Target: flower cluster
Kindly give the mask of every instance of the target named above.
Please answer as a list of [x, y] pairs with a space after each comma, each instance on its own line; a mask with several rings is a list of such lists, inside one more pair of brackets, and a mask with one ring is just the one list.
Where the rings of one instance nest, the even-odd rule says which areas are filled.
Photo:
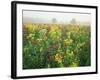
[[85, 66], [89, 66], [91, 61], [90, 52], [90, 28], [89, 26], [85, 26], [72, 24], [51, 24], [27, 23], [28, 24], [23, 24], [23, 68], [26, 69], [46, 68], [64, 67], [72, 67]]

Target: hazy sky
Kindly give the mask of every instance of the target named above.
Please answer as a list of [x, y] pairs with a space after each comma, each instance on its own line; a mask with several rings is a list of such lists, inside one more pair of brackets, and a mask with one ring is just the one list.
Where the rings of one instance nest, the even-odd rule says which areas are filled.
[[91, 14], [84, 14], [80, 13], [82, 14], [78, 13], [66, 13], [68, 12], [64, 13], [54, 12], [50, 12], [36, 11], [23, 11], [23, 22], [39, 22], [37, 23], [45, 22], [43, 23], [47, 22], [46, 23], [52, 22], [52, 19], [55, 18], [56, 18], [57, 22], [60, 23], [58, 22], [62, 23], [66, 23], [69, 22], [74, 18], [75, 18], [77, 22], [89, 22], [90, 23], [91, 18]]

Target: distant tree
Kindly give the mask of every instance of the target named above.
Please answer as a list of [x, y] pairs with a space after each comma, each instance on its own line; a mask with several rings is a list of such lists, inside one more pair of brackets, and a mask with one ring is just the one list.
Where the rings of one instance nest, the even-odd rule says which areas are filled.
[[57, 21], [56, 18], [53, 18], [52, 21], [54, 23], [58, 22]]
[[69, 22], [72, 24], [76, 24], [76, 19], [74, 18]]

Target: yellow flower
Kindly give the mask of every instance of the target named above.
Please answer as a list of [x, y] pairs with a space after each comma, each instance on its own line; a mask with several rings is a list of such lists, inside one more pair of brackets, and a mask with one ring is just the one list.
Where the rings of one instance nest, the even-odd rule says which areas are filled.
[[55, 40], [60, 40], [61, 36], [61, 31], [59, 30], [57, 31], [52, 31], [54, 32], [50, 31], [49, 33], [51, 38]]
[[59, 62], [60, 64], [62, 62], [62, 58], [63, 58], [61, 54], [59, 53], [58, 52], [55, 56], [55, 61]]
[[69, 45], [72, 44], [73, 40], [71, 39], [65, 39], [64, 42], [65, 45]]
[[35, 34], [30, 34], [25, 38], [29, 39], [32, 38]]
[[78, 62], [72, 62], [71, 67], [77, 67], [78, 66]]
[[51, 25], [51, 29], [52, 33], [54, 31], [60, 30], [58, 26], [57, 25], [53, 25], [52, 27]]
[[51, 38], [55, 40], [59, 40], [61, 36], [61, 30], [59, 26], [57, 25], [52, 25], [49, 32]]
[[26, 24], [25, 23], [25, 27], [30, 31], [34, 31], [37, 27], [38, 29], [38, 26], [34, 24], [30, 23]]

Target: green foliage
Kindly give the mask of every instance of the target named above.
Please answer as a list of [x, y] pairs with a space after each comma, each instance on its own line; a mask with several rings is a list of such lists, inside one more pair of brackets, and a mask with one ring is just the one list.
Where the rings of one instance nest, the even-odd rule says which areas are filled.
[[91, 61], [90, 56], [91, 56], [90, 51], [90, 32], [90, 27], [86, 26], [77, 25], [73, 24], [72, 25], [54, 24], [24, 24], [23, 29], [23, 69], [30, 69], [47, 68], [65, 67], [76, 67], [85, 66], [89, 66], [91, 65]]

